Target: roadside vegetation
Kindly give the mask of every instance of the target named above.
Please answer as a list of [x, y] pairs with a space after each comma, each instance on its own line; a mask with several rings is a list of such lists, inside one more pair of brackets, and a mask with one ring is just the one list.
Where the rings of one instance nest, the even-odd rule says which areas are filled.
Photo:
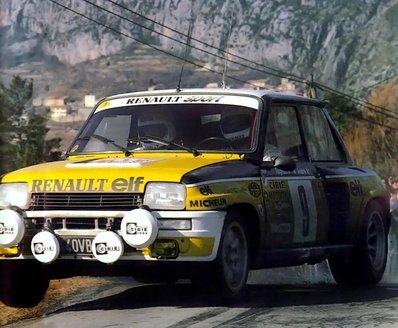
[[14, 76], [9, 86], [0, 84], [0, 174], [2, 174], [22, 167], [47, 161], [51, 159], [51, 150], [59, 147], [60, 138], [46, 140], [46, 135], [49, 129], [46, 127], [47, 119], [47, 111], [44, 113], [35, 113], [31, 107], [33, 87], [33, 81], [29, 79], [24, 79], [18, 76]]
[[378, 107], [364, 106], [361, 112], [361, 116], [366, 120], [354, 120], [352, 126], [343, 135], [348, 148], [355, 162], [363, 166], [373, 168], [380, 174], [385, 177], [398, 174], [398, 80], [375, 88], [370, 92], [367, 101]]

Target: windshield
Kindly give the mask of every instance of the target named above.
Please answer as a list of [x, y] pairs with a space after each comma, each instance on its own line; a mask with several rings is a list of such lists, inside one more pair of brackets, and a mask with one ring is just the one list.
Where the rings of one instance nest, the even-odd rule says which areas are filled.
[[[238, 105], [227, 103], [187, 103], [141, 104], [130, 104], [126, 106], [112, 107], [112, 101], [101, 109], [101, 105], [89, 119], [70, 149], [69, 153], [82, 153], [119, 151], [124, 151], [127, 155], [136, 151], [165, 151], [170, 150], [189, 151], [195, 154], [205, 151], [214, 152], [227, 152], [236, 151], [240, 153], [250, 152], [254, 148], [256, 115], [258, 111], [258, 100], [251, 98], [234, 96], [233, 98], [246, 98], [250, 101], [240, 101]], [[123, 104], [129, 103], [126, 99]]]

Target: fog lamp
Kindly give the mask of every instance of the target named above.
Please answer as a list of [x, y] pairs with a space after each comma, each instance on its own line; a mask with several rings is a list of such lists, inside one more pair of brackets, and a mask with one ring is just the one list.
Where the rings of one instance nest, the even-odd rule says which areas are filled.
[[176, 258], [178, 255], [179, 251], [177, 242], [174, 240], [156, 240], [152, 247], [151, 248], [151, 257], [162, 258]]
[[15, 257], [20, 255], [20, 247], [16, 246], [12, 247], [10, 247], [0, 248], [0, 256], [11, 257]]

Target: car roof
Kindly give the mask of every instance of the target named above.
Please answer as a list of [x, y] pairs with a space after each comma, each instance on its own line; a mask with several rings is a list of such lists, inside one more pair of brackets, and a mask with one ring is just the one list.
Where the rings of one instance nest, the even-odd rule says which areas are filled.
[[107, 100], [130, 97], [175, 95], [173, 96], [182, 95], [199, 95], [201, 94], [210, 95], [214, 94], [219, 95], [233, 95], [252, 96], [260, 98], [269, 99], [277, 102], [292, 101], [316, 104], [325, 104], [325, 101], [318, 99], [314, 99], [289, 92], [282, 92], [271, 90], [257, 90], [240, 88], [238, 89], [210, 88], [189, 88], [180, 90], [174, 89], [153, 90], [147, 91], [142, 91], [127, 93], [113, 95], [106, 98], [103, 100]]

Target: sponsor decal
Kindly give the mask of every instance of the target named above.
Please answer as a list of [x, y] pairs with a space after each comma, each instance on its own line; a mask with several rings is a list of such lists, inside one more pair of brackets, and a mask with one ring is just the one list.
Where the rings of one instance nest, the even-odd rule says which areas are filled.
[[287, 187], [287, 181], [285, 180], [278, 180], [280, 181], [274, 180], [272, 180], [268, 182], [268, 184], [270, 188], [275, 190], [286, 189]]
[[32, 193], [47, 192], [101, 192], [110, 189], [114, 192], [135, 192], [139, 191], [139, 187], [144, 183], [144, 177], [130, 177], [129, 179], [119, 178], [109, 181], [111, 180], [103, 178], [75, 179], [53, 179], [33, 180], [31, 191]]
[[283, 176], [311, 176], [312, 174], [309, 168], [297, 168], [292, 171], [286, 171], [276, 168], [274, 170], [262, 172], [262, 177], [265, 178], [263, 177]]
[[191, 96], [185, 99], [184, 98], [184, 102], [218, 102], [224, 97], [222, 96]]
[[33, 245], [33, 249], [34, 253], [38, 255], [43, 254], [47, 251], [51, 251], [51, 252], [55, 251], [55, 248], [52, 246], [44, 246], [44, 244], [40, 242], [41, 243], [34, 243]]
[[4, 234], [2, 235], [9, 234], [14, 234], [14, 227], [10, 226], [6, 226], [2, 223], [0, 223], [0, 234]]
[[202, 195], [210, 195], [215, 193], [211, 190], [210, 186], [206, 185], [202, 187], [199, 190]]
[[260, 185], [254, 182], [253, 182], [248, 185], [249, 192], [253, 197], [254, 197], [258, 198], [261, 194], [261, 190]]
[[101, 103], [98, 108], [100, 109], [104, 109], [110, 106], [110, 102], [108, 101], [104, 101], [106, 102]]
[[267, 201], [288, 201], [289, 199], [289, 193], [290, 192], [282, 190], [284, 191], [275, 190], [277, 191], [264, 191], [264, 199]]
[[76, 163], [69, 163], [65, 166], [68, 167], [102, 167], [107, 168], [105, 167], [119, 166], [123, 167], [127, 166], [138, 167], [145, 165], [149, 163], [154, 162], [154, 160], [143, 159], [131, 158], [107, 158], [105, 159], [101, 159], [85, 161], [80, 162]]
[[222, 198], [217, 198], [219, 199], [200, 200], [191, 200], [190, 202], [190, 206], [193, 207], [215, 207], [226, 206], [227, 204], [227, 203], [226, 199]]
[[350, 187], [350, 191], [352, 195], [356, 197], [364, 195], [363, 194], [363, 189], [361, 184], [359, 180], [358, 179], [354, 179], [356, 180], [351, 181], [349, 185]]
[[146, 226], [139, 226], [135, 223], [127, 223], [126, 226], [126, 234], [133, 235], [143, 235], [148, 234], [148, 227]]
[[98, 243], [95, 243], [95, 248], [98, 256], [99, 255], [105, 255], [109, 252], [117, 251], [117, 252], [121, 251], [121, 248], [118, 246], [117, 245], [113, 246], [108, 246], [106, 242], [102, 242]]
[[136, 104], [142, 104], [165, 103], [180, 103], [203, 102], [218, 102], [224, 96], [212, 96], [207, 96], [157, 96], [137, 97], [129, 98], [126, 103], [127, 105]]
[[196, 95], [185, 95], [177, 94], [179, 95], [172, 94], [174, 95], [150, 95], [146, 96], [144, 95], [132, 97], [108, 100], [100, 104], [95, 111], [96, 113], [103, 110], [121, 107], [125, 106], [144, 105], [171, 104], [211, 103], [218, 104], [227, 104], [243, 106], [256, 109], [259, 109], [259, 101], [254, 98], [245, 96], [223, 95], [212, 95], [208, 94]]

